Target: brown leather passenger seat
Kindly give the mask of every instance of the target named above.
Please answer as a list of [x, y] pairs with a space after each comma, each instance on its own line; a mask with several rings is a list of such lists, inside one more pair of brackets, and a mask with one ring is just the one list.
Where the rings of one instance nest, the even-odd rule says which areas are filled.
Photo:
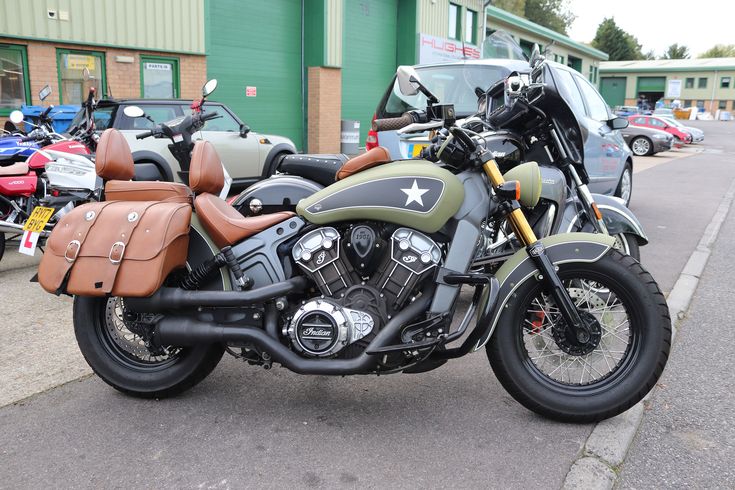
[[294, 216], [293, 212], [281, 212], [253, 217], [244, 217], [234, 208], [218, 196], [224, 185], [224, 175], [220, 159], [213, 145], [207, 141], [196, 141], [192, 154], [189, 178], [190, 188], [196, 195], [194, 202], [196, 213], [203, 225], [207, 230], [215, 243], [220, 248], [234, 244], [240, 241]]
[[105, 200], [110, 201], [116, 200], [123, 201], [159, 201], [192, 203], [193, 196], [191, 191], [186, 185], [179, 183], [156, 181], [130, 181], [134, 176], [134, 163], [129, 146], [123, 135], [116, 129], [110, 128], [103, 132], [98, 143], [95, 161], [97, 175], [107, 181], [105, 185]]
[[345, 163], [337, 173], [334, 180], [340, 180], [359, 172], [379, 165], [391, 162], [390, 154], [388, 150], [382, 146], [378, 146], [365, 153], [350, 159]]

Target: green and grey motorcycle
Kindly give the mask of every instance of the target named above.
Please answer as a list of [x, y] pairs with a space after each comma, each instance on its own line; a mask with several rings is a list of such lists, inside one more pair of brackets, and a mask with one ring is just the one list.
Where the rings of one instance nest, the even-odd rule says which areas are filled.
[[[584, 423], [615, 416], [641, 400], [657, 381], [667, 360], [671, 339], [671, 324], [665, 299], [653, 278], [635, 259], [614, 249], [614, 239], [602, 234], [573, 233], [537, 239], [521, 208], [535, 206], [541, 183], [538, 167], [530, 163], [511, 180], [504, 180], [491, 153], [479, 144], [480, 137], [455, 125], [454, 107], [430, 101], [426, 117], [441, 121], [450, 135], [432, 147], [437, 162], [417, 160], [388, 162], [379, 147], [350, 162], [335, 183], [301, 200], [294, 212], [245, 218], [216, 196], [221, 180], [210, 163], [213, 150], [202, 141], [194, 146], [189, 183], [195, 195], [185, 257], [160, 260], [171, 268], [153, 292], [139, 293], [123, 274], [127, 261], [136, 261], [134, 245], [112, 244], [109, 259], [120, 269], [107, 294], [75, 293], [69, 286], [83, 280], [103, 289], [107, 276], [96, 281], [92, 268], [74, 278], [74, 268], [58, 291], [74, 294], [74, 325], [80, 348], [96, 374], [118, 390], [143, 398], [177, 395], [208, 376], [225, 352], [267, 369], [275, 363], [301, 374], [338, 375], [427, 372], [484, 347], [494, 372], [507, 391], [526, 408], [560, 421]], [[483, 222], [507, 219], [523, 247], [490, 274], [474, 272], [473, 261], [481, 244]], [[408, 95], [425, 90], [413, 69], [401, 67], [398, 74], [401, 90]], [[79, 261], [97, 225], [92, 224], [83, 242], [66, 249], [64, 258]], [[141, 220], [132, 236], [165, 231], [147, 227], [136, 211], [127, 220]], [[464, 314], [458, 306], [463, 287], [474, 294]], [[534, 101], [530, 98], [521, 104], [507, 104], [508, 117]], [[377, 125], [400, 127], [411, 120], [376, 121]], [[99, 223], [107, 210], [79, 215]]]

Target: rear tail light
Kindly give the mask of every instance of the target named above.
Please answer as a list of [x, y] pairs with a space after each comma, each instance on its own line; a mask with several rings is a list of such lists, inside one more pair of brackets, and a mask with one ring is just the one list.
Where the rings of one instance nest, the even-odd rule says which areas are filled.
[[[367, 151], [368, 151], [379, 146], [378, 136], [377, 132], [372, 129], [372, 126], [368, 133], [366, 140], [365, 147]], [[373, 115], [372, 121], [376, 120], [376, 114]]]

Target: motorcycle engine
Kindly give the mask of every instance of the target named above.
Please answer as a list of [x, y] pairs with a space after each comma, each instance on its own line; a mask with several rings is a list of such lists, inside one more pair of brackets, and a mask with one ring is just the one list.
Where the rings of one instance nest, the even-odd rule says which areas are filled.
[[407, 228], [396, 228], [385, 241], [379, 227], [365, 223], [353, 226], [344, 232], [346, 241], [335, 227], [321, 227], [306, 234], [293, 246], [292, 255], [296, 263], [317, 286], [322, 295], [303, 303], [294, 313], [284, 332], [298, 351], [310, 357], [354, 356], [359, 354], [371, 339], [395, 312], [403, 308], [424, 278], [430, 275], [442, 259], [441, 249], [432, 239], [417, 231]]

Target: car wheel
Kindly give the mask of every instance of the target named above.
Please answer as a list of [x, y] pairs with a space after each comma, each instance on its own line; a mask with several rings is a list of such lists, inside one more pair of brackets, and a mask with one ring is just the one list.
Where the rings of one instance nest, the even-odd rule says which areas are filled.
[[280, 165], [282, 159], [286, 156], [293, 154], [289, 152], [280, 152], [274, 157], [268, 167], [265, 171], [263, 177], [267, 178], [275, 174], [276, 171]]
[[650, 139], [643, 136], [639, 136], [631, 141], [630, 147], [634, 155], [639, 156], [644, 156], [649, 155], [653, 153], [653, 145]]
[[624, 200], [626, 206], [629, 206], [632, 194], [632, 184], [633, 180], [632, 175], [632, 169], [630, 163], [626, 162], [625, 166], [615, 193], [615, 196], [620, 198]]

